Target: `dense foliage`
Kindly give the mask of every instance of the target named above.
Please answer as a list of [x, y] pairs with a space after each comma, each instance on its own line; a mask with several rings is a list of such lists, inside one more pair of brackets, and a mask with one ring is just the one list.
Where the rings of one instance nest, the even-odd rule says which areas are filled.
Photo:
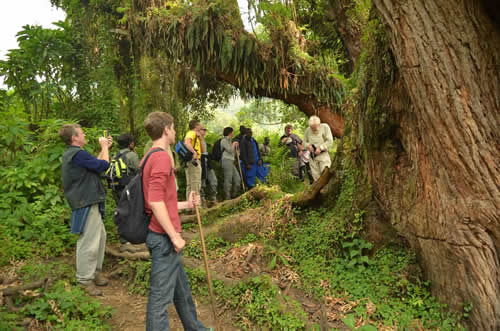
[[[345, 300], [352, 308], [347, 316], [336, 318], [354, 330], [360, 320], [366, 330], [373, 330], [374, 326], [406, 329], [433, 328], [452, 330], [459, 328], [458, 317], [449, 313], [432, 297], [413, 256], [397, 241], [375, 249], [365, 236], [370, 189], [359, 163], [362, 147], [373, 147], [391, 132], [391, 123], [384, 115], [371, 82], [393, 80], [392, 73], [373, 66], [382, 62], [390, 65], [393, 60], [378, 42], [384, 39], [380, 22], [371, 16], [370, 0], [353, 0], [348, 7], [349, 24], [361, 34], [364, 50], [355, 63], [333, 24], [336, 12], [335, 1], [249, 1], [255, 13], [253, 32], [245, 31], [235, 1], [193, 1], [112, 0], [92, 1], [51, 0], [67, 12], [67, 19], [54, 29], [26, 26], [18, 33], [19, 49], [11, 50], [6, 60], [0, 62], [0, 72], [9, 90], [0, 90], [0, 264], [3, 276], [10, 273], [25, 281], [47, 278], [60, 279], [16, 303], [24, 308], [14, 313], [0, 307], [0, 328], [12, 328], [26, 317], [34, 318], [38, 327], [61, 329], [106, 329], [111, 310], [88, 298], [76, 287], [68, 256], [72, 256], [77, 237], [69, 233], [70, 212], [61, 188], [61, 158], [64, 148], [56, 132], [63, 123], [78, 122], [84, 126], [90, 152], [96, 152], [96, 139], [105, 128], [114, 136], [129, 131], [137, 137], [139, 155], [147, 139], [141, 123], [150, 111], [167, 111], [173, 115], [179, 139], [186, 132], [188, 120], [195, 117], [204, 120], [212, 130], [206, 139], [211, 145], [219, 138], [224, 126], [231, 125], [236, 129], [241, 124], [257, 128], [255, 137], [260, 144], [266, 136], [270, 137], [272, 153], [265, 160], [272, 169], [265, 185], [280, 193], [268, 201], [242, 200], [237, 205], [222, 209], [216, 217], [205, 219], [205, 225], [222, 223], [235, 215], [257, 210], [269, 223], [261, 233], [251, 233], [233, 243], [213, 234], [206, 239], [212, 259], [222, 258], [231, 248], [240, 248], [253, 243], [262, 245], [266, 268], [263, 276], [248, 278], [231, 286], [215, 281], [217, 298], [235, 312], [233, 323], [243, 329], [289, 329], [320, 328], [307, 323], [308, 315], [300, 304], [281, 292], [272, 273], [283, 269], [298, 277], [292, 286], [329, 307], [335, 298]], [[272, 99], [254, 99], [230, 114], [220, 111], [235, 94], [245, 98], [267, 96], [286, 100], [292, 95], [309, 101], [314, 113], [320, 105], [328, 105], [345, 116], [348, 126], [345, 138], [330, 151], [333, 156], [338, 146], [346, 151], [337, 161], [337, 176], [328, 188], [329, 196], [306, 209], [293, 208], [290, 196], [305, 190], [309, 186], [292, 175], [293, 162], [286, 148], [278, 143], [285, 123], [293, 123], [297, 133], [302, 134], [307, 118], [300, 108]], [[122, 263], [130, 292], [146, 296], [151, 262], [130, 261]], [[188, 272], [194, 294], [207, 297], [204, 271], [189, 268]], [[371, 124], [358, 131], [350, 128], [360, 125], [358, 101], [367, 105]], [[117, 239], [111, 220], [113, 203], [109, 196], [106, 225], [110, 230], [110, 242]], [[194, 239], [184, 252], [194, 258], [201, 258], [199, 241]], [[178, 172], [179, 196], [184, 196], [184, 172]], [[219, 199], [222, 195], [222, 171], [216, 161], [214, 165], [219, 179]], [[353, 132], [362, 132], [357, 137], [349, 136]]]

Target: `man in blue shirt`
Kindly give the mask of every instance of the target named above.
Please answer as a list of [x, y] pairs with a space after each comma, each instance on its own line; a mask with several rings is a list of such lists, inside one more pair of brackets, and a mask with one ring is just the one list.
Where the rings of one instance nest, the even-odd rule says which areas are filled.
[[86, 143], [85, 135], [79, 124], [69, 124], [63, 126], [59, 131], [59, 135], [67, 146], [62, 158], [62, 179], [65, 196], [72, 210], [71, 221], [71, 232], [80, 235], [76, 249], [76, 279], [84, 288], [89, 295], [102, 295], [102, 291], [94, 286], [105, 286], [109, 281], [101, 274], [105, 249], [106, 233], [103, 222], [104, 218], [104, 204], [106, 193], [104, 186], [101, 181], [100, 174], [109, 168], [109, 148], [112, 143], [112, 137], [99, 137], [99, 143], [102, 150], [96, 158], [82, 148]]

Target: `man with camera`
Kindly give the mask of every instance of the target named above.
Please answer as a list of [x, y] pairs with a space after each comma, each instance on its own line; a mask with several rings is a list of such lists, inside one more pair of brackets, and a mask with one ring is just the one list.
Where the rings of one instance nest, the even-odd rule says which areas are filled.
[[327, 124], [321, 122], [319, 116], [311, 116], [309, 119], [309, 125], [304, 134], [304, 148], [310, 151], [311, 157], [310, 166], [314, 182], [318, 179], [325, 168], [331, 166], [331, 159], [329, 154], [329, 150], [333, 143], [333, 137], [330, 128]]
[[106, 195], [106, 191], [99, 175], [109, 168], [109, 149], [112, 144], [111, 136], [98, 138], [101, 151], [96, 158], [82, 148], [86, 143], [86, 136], [79, 124], [66, 124], [59, 131], [59, 135], [67, 147], [62, 158], [62, 178], [64, 194], [72, 210], [71, 221], [71, 232], [80, 235], [76, 247], [76, 277], [78, 282], [88, 294], [93, 296], [102, 295], [102, 291], [94, 286], [107, 286], [108, 280], [101, 274], [105, 250], [106, 234], [103, 222], [104, 218], [104, 203]]

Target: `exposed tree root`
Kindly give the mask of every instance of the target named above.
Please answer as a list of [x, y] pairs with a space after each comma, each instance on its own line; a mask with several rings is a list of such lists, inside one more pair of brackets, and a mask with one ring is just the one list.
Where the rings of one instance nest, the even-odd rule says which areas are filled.
[[49, 278], [46, 278], [41, 280], [19, 286], [13, 287], [9, 287], [2, 290], [0, 290], [3, 294], [3, 296], [7, 297], [8, 296], [13, 296], [18, 294], [23, 291], [35, 289], [39, 288], [43, 286], [48, 282]]
[[19, 312], [24, 306], [16, 306], [14, 302], [13, 297], [21, 294], [27, 296], [33, 296], [22, 293], [23, 291], [32, 290], [40, 288], [43, 288], [43, 292], [47, 290], [52, 281], [49, 277], [44, 279], [40, 280], [30, 283], [18, 286], [9, 287], [4, 289], [0, 289], [0, 297], [4, 303], [8, 311], [12, 313]]
[[107, 254], [115, 257], [128, 259], [133, 260], [150, 260], [150, 255], [148, 251], [137, 252], [133, 253], [127, 252], [121, 252], [112, 247], [107, 246], [109, 247], [106, 247], [106, 252]]

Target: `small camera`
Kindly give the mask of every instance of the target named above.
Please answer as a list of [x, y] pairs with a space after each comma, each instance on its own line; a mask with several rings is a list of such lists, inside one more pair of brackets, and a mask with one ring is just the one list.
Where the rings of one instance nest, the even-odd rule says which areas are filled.
[[316, 147], [315, 145], [311, 145], [313, 149], [313, 150], [310, 154], [311, 159], [314, 159], [316, 155], [315, 153]]

